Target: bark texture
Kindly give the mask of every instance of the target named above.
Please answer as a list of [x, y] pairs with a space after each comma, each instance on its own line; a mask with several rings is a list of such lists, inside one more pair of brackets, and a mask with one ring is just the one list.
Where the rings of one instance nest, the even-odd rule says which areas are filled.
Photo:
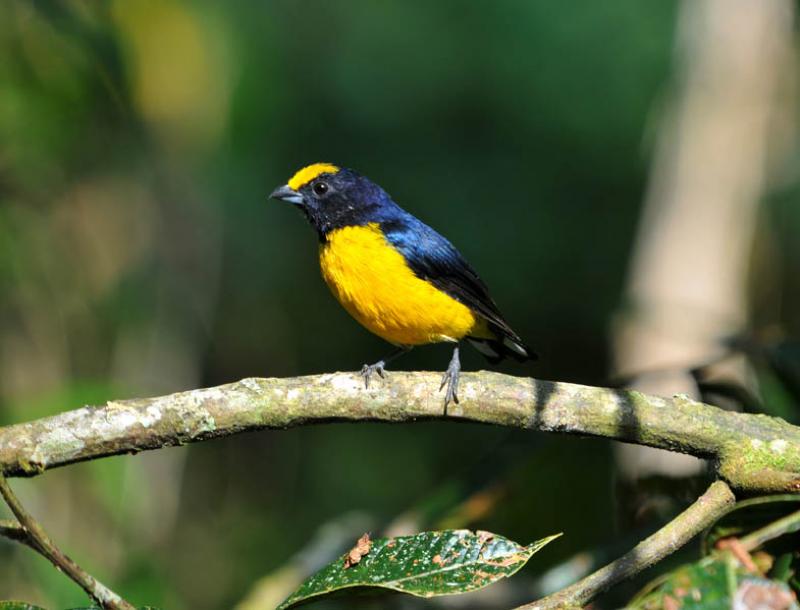
[[6, 476], [34, 476], [50, 468], [112, 455], [161, 448], [265, 428], [280, 429], [307, 424], [353, 421], [411, 422], [424, 419], [463, 420], [538, 431], [596, 436], [681, 452], [714, 460], [720, 476], [736, 489], [757, 492], [794, 491], [800, 490], [800, 429], [770, 416], [730, 412], [677, 395], [669, 399], [635, 392], [515, 377], [485, 371], [462, 374], [460, 389], [461, 402], [444, 415], [439, 373], [391, 373], [387, 379], [365, 390], [361, 377], [347, 372], [292, 378], [250, 378], [234, 383], [151, 398], [112, 401], [102, 406], [90, 406], [29, 422], [0, 428], [0, 468]]

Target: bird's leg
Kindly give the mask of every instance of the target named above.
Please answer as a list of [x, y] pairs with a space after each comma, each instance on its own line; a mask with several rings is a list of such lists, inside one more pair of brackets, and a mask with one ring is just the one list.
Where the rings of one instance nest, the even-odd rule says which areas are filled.
[[386, 357], [372, 365], [364, 364], [359, 374], [364, 378], [366, 388], [369, 388], [370, 379], [372, 375], [376, 373], [382, 378], [384, 378], [385, 369], [384, 367], [390, 362], [411, 350], [411, 346], [400, 346]]
[[450, 402], [458, 405], [459, 401], [457, 394], [459, 379], [461, 368], [459, 356], [459, 345], [455, 346], [452, 357], [448, 367], [443, 376], [440, 387], [440, 391], [447, 385], [444, 404], [444, 411], [447, 415], [447, 408]]

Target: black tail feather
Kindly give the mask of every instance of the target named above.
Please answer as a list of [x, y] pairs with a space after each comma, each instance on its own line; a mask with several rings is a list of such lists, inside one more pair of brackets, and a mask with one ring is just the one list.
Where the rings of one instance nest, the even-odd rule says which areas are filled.
[[473, 345], [491, 364], [495, 364], [506, 358], [511, 358], [519, 362], [538, 360], [538, 354], [526, 346], [517, 335], [510, 336], [506, 333], [498, 333], [500, 337], [490, 339], [482, 338], [468, 337], [468, 339]]

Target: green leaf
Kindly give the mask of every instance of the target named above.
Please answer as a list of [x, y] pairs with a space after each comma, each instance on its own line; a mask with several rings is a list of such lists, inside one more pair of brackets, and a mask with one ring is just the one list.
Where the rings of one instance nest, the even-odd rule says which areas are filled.
[[632, 610], [661, 610], [665, 608], [679, 608], [683, 610], [728, 610], [734, 607], [750, 607], [779, 608], [786, 610], [800, 610], [795, 595], [786, 583], [754, 576], [748, 573], [730, 556], [709, 556], [695, 563], [680, 567], [661, 579], [657, 588], [638, 595], [626, 607]]
[[24, 602], [14, 601], [0, 601], [0, 610], [44, 610], [43, 608], [29, 604]]
[[307, 580], [279, 606], [277, 610], [283, 610], [317, 597], [350, 588], [373, 587], [388, 589], [423, 597], [465, 593], [482, 588], [502, 578], [511, 576], [524, 566], [531, 556], [561, 534], [548, 537], [524, 547], [503, 537], [485, 532], [472, 532], [468, 530], [426, 531], [412, 536], [374, 539], [368, 553], [364, 554], [358, 563], [345, 567], [346, 555], [328, 565]]
[[[657, 610], [671, 606], [679, 607], [683, 610], [696, 610], [720, 608], [730, 608], [729, 567], [728, 562], [709, 559], [681, 567], [672, 572], [656, 590], [645, 596], [634, 600], [628, 606], [644, 610]], [[675, 600], [672, 604], [668, 600]]]
[[774, 565], [769, 574], [772, 579], [788, 583], [790, 579], [794, 574], [792, 567], [792, 563], [794, 558], [792, 553], [785, 553], [775, 559]]

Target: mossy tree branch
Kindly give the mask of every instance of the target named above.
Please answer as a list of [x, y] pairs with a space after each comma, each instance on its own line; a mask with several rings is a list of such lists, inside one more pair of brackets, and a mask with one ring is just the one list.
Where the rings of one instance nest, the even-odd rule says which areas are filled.
[[[103, 406], [81, 408], [31, 422], [0, 428], [0, 482], [7, 501], [14, 508], [15, 500], [3, 476], [34, 476], [48, 469], [107, 456], [160, 448], [266, 428], [280, 429], [307, 424], [346, 421], [412, 422], [424, 419], [464, 420], [530, 430], [595, 436], [682, 452], [713, 460], [721, 477], [733, 487], [753, 492], [794, 491], [800, 489], [800, 429], [773, 417], [729, 412], [679, 396], [664, 398], [626, 391], [514, 377], [488, 372], [463, 374], [460, 389], [461, 402], [444, 413], [438, 373], [392, 373], [389, 378], [366, 391], [359, 375], [341, 373], [284, 379], [245, 379], [235, 383], [152, 398], [112, 401]], [[555, 596], [525, 607], [556, 607], [581, 602], [675, 550], [676, 531], [687, 540], [734, 499], [728, 486], [719, 481], [680, 517], [620, 559]], [[28, 516], [17, 506], [20, 523], [0, 522], [0, 535], [22, 542], [41, 552], [48, 550], [46, 535], [31, 536], [35, 522], [26, 523]], [[86, 574], [85, 589], [99, 599], [107, 590]], [[106, 608], [128, 607], [109, 590], [109, 598], [101, 600]], [[79, 583], [82, 570], [72, 577]]]
[[666, 398], [645, 395], [638, 392], [512, 377], [492, 372], [464, 373], [460, 388], [461, 402], [444, 415], [438, 373], [393, 373], [366, 391], [358, 374], [340, 373], [292, 378], [245, 379], [236, 383], [153, 398], [112, 401], [103, 406], [82, 408], [30, 422], [0, 428], [0, 468], [6, 476], [32, 476], [51, 468], [112, 455], [154, 449], [265, 428], [280, 429], [307, 424], [346, 421], [412, 422], [423, 419], [465, 420], [529, 430], [595, 436], [682, 452], [713, 460], [721, 477], [737, 489], [758, 492], [793, 491], [800, 489], [800, 429], [774, 417], [725, 411], [681, 396]]

